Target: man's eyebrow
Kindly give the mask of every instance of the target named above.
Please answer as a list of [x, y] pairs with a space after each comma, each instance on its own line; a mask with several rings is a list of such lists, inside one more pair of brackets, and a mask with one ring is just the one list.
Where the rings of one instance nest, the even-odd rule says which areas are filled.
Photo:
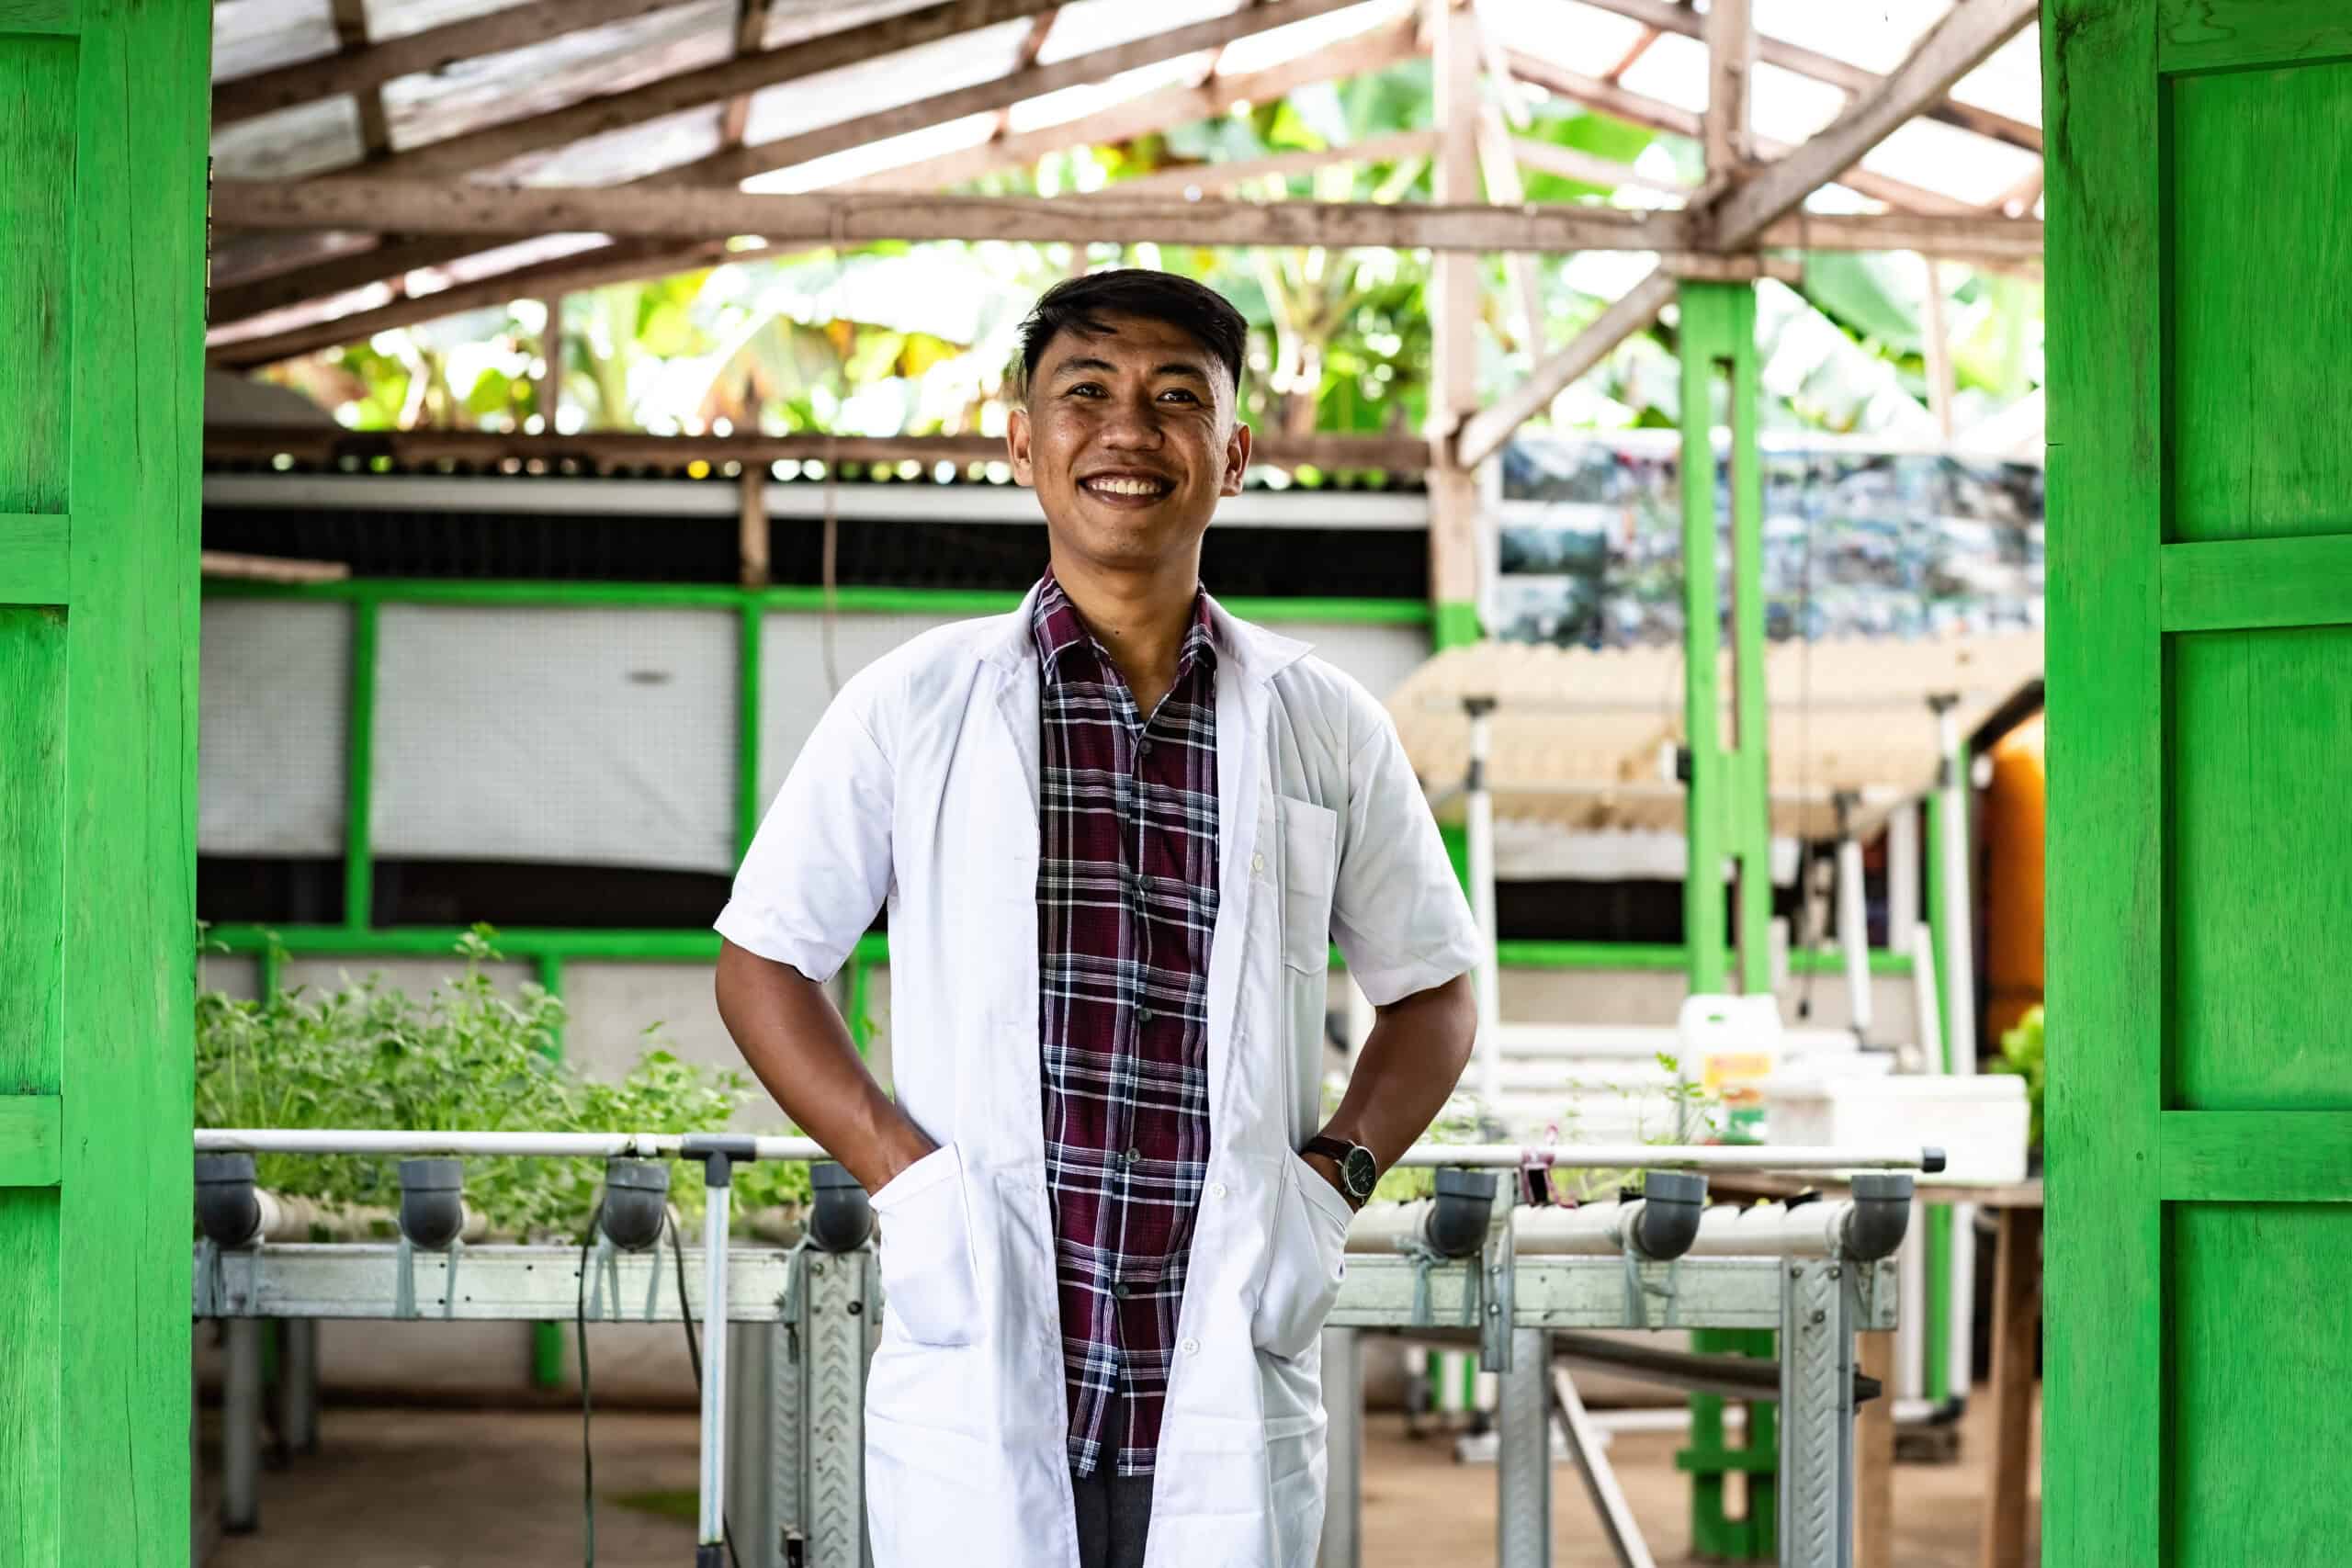
[[[1057, 378], [1076, 372], [1103, 373], [1115, 374], [1120, 367], [1106, 360], [1087, 355], [1062, 362], [1054, 368], [1053, 376]], [[1155, 376], [1182, 376], [1206, 383], [1209, 378], [1204, 370], [1197, 365], [1186, 362], [1165, 362], [1153, 367], [1151, 374]]]

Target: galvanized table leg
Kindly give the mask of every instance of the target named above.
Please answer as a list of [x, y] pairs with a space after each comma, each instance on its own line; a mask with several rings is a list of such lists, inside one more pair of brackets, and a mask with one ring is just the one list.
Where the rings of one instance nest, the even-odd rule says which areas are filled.
[[1327, 1417], [1328, 1481], [1326, 1504], [1317, 1568], [1359, 1568], [1361, 1553], [1361, 1489], [1363, 1419], [1360, 1333], [1353, 1328], [1328, 1327], [1321, 1332], [1322, 1393]]
[[1855, 1267], [1832, 1258], [1782, 1263], [1779, 1564], [1783, 1568], [1852, 1568], [1854, 1440], [1852, 1406], [1854, 1359], [1849, 1284]]
[[1498, 1560], [1503, 1568], [1550, 1568], [1551, 1548], [1550, 1336], [1543, 1329], [1512, 1328], [1509, 1366], [1500, 1372], [1498, 1463], [1499, 1544]]
[[772, 1340], [782, 1336], [776, 1324], [739, 1322], [732, 1325], [729, 1368], [728, 1413], [729, 1416], [727, 1506], [728, 1521], [743, 1568], [781, 1568], [773, 1474]]
[[261, 1319], [243, 1315], [227, 1320], [222, 1433], [222, 1528], [232, 1533], [247, 1533], [258, 1528], [258, 1480], [263, 1387], [261, 1337], [266, 1324]]
[[317, 1321], [312, 1319], [290, 1319], [284, 1322], [279, 1382], [279, 1428], [288, 1451], [297, 1454], [313, 1454], [318, 1449], [318, 1399]]
[[1566, 1368], [1552, 1373], [1551, 1385], [1564, 1427], [1566, 1443], [1620, 1568], [1655, 1568], [1655, 1562], [1603, 1448], [1602, 1435], [1586, 1409]]
[[808, 1326], [802, 1336], [807, 1369], [804, 1396], [808, 1420], [803, 1453], [808, 1473], [808, 1568], [869, 1568], [863, 1477], [863, 1394], [871, 1342], [873, 1251], [864, 1249], [842, 1254], [810, 1254], [807, 1263]]

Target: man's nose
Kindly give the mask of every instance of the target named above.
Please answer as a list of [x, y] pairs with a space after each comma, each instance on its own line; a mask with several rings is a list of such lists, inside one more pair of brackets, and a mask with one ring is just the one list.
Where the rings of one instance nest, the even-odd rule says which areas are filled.
[[1148, 398], [1113, 400], [1097, 434], [1102, 445], [1122, 449], [1154, 448], [1161, 443], [1162, 434], [1155, 406]]

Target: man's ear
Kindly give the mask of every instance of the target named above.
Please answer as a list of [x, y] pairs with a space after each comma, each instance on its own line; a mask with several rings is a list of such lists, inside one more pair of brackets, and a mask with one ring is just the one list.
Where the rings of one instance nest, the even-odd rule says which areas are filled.
[[1015, 406], [1010, 412], [1006, 434], [1008, 454], [1016, 481], [1023, 486], [1034, 488], [1034, 478], [1031, 461], [1031, 426], [1025, 409]]
[[1237, 421], [1227, 444], [1226, 463], [1220, 491], [1223, 496], [1239, 495], [1252, 445], [1252, 434], [1248, 424]]

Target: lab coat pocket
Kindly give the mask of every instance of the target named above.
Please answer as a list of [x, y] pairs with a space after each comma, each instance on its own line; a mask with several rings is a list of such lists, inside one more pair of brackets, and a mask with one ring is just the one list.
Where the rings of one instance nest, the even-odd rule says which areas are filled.
[[1353, 1215], [1346, 1201], [1316, 1169], [1294, 1155], [1288, 1157], [1276, 1198], [1275, 1222], [1270, 1235], [1267, 1268], [1252, 1318], [1252, 1343], [1269, 1354], [1286, 1359], [1297, 1356], [1314, 1343], [1339, 1294], [1346, 1272], [1345, 1240]]
[[1289, 968], [1304, 973], [1322, 973], [1329, 965], [1331, 913], [1337, 872], [1338, 814], [1328, 807], [1286, 796], [1276, 797], [1283, 842], [1283, 958]]
[[880, 1221], [879, 1272], [883, 1288], [885, 1327], [895, 1324], [912, 1344], [953, 1348], [973, 1343], [978, 1310], [966, 1183], [958, 1146], [951, 1142], [915, 1161], [872, 1195], [872, 1206]]

